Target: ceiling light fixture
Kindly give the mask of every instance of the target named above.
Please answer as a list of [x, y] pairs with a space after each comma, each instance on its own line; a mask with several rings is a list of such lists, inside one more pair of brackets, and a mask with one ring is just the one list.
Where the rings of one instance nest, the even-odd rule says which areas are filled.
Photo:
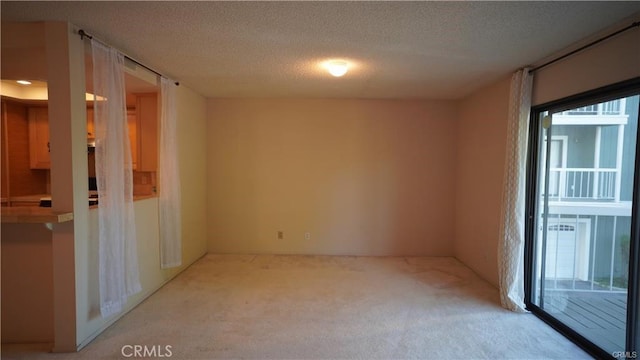
[[334, 76], [335, 77], [340, 77], [346, 74], [347, 70], [348, 70], [348, 66], [347, 62], [340, 60], [335, 60], [327, 63], [327, 68], [330, 74]]
[[22, 85], [31, 85], [32, 83], [30, 81], [24, 80], [17, 80], [16, 82]]

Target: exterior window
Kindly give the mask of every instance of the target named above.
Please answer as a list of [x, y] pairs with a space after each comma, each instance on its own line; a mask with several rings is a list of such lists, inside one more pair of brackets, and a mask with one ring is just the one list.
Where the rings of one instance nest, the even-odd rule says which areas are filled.
[[638, 239], [638, 226], [633, 195], [638, 189], [634, 182], [638, 172], [636, 153], [638, 133], [639, 85], [635, 84], [609, 93], [600, 93], [536, 108], [532, 112], [532, 121], [528, 203], [529, 223], [527, 229], [527, 265], [528, 269], [527, 307], [595, 354], [609, 357], [630, 351], [636, 351], [637, 341], [628, 336], [632, 330], [628, 324], [637, 322], [638, 298], [630, 288], [635, 291], [631, 281], [638, 282], [638, 274], [630, 273], [631, 243]]

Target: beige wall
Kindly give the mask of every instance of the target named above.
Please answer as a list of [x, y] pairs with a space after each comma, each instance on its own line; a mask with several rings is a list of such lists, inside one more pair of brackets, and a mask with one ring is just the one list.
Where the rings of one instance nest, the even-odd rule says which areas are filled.
[[[180, 164], [180, 174], [182, 181], [182, 237], [183, 265], [177, 268], [164, 270], [160, 268], [158, 211], [158, 198], [137, 201], [134, 203], [138, 249], [139, 272], [142, 291], [129, 299], [125, 312], [130, 310], [207, 252], [206, 231], [207, 216], [206, 199], [207, 190], [205, 181], [206, 173], [206, 103], [204, 98], [184, 86], [178, 86], [176, 102], [178, 117], [177, 135], [178, 141], [178, 153]], [[77, 258], [81, 265], [77, 271], [78, 305], [78, 345], [84, 346], [104, 329], [123, 315], [122, 313], [107, 319], [101, 318], [99, 310], [98, 252], [98, 240], [97, 236], [98, 222], [97, 210], [91, 210], [89, 214], [89, 236]]]
[[52, 343], [54, 339], [53, 334], [53, 291], [51, 231], [45, 228], [44, 224], [1, 224], [1, 253], [2, 313], [1, 330], [3, 343], [39, 342], [46, 343]]
[[[99, 283], [98, 222], [98, 209], [92, 209], [89, 213], [89, 219], [88, 226], [90, 231], [82, 253], [77, 254], [77, 262], [80, 264], [76, 284], [78, 296], [77, 304], [78, 332], [78, 345], [83, 346], [105, 328], [119, 318], [123, 314], [118, 314], [104, 320], [100, 314]], [[139, 275], [142, 291], [129, 299], [126, 309], [131, 309], [158, 288], [176, 272], [161, 271], [159, 261], [159, 248], [158, 203], [157, 198], [135, 201], [134, 206], [138, 257]]]
[[0, 67], [3, 79], [47, 79], [48, 76], [45, 29], [45, 22], [36, 22], [20, 23], [3, 21], [1, 25], [2, 29], [1, 34], [2, 60]]
[[[181, 165], [183, 217], [183, 267], [160, 271], [158, 249], [157, 199], [136, 202], [142, 292], [129, 301], [128, 310], [206, 252], [235, 253], [277, 253], [391, 255], [454, 255], [490, 282], [497, 285], [497, 254], [509, 84], [507, 78], [457, 102], [433, 101], [248, 99], [244, 100], [205, 99], [183, 86], [178, 88], [178, 134]], [[53, 233], [39, 234], [35, 238], [73, 239], [71, 247], [64, 244], [64, 256], [42, 243], [34, 244], [38, 249], [16, 248], [40, 254], [43, 264], [50, 260], [57, 272], [75, 271], [75, 292], [67, 286], [73, 276], [64, 276], [65, 286], [50, 289], [66, 308], [76, 300], [76, 328], [65, 324], [63, 331], [74, 331], [78, 345], [84, 345], [117, 318], [100, 319], [97, 309], [97, 221], [95, 211], [85, 215], [86, 178], [67, 169], [86, 162], [84, 145], [85, 119], [80, 101], [57, 111], [65, 121], [57, 138], [61, 144], [71, 138], [65, 155], [55, 155], [65, 168], [54, 187], [59, 204], [75, 209], [76, 222], [58, 226]], [[534, 104], [538, 104], [640, 75], [640, 52], [634, 51], [640, 41], [640, 30], [634, 30], [538, 72], [535, 77]], [[51, 29], [68, 38], [70, 65], [81, 57], [75, 34], [58, 24]], [[69, 82], [61, 78], [58, 86], [67, 90], [65, 98], [78, 91], [82, 78], [72, 70]], [[3, 230], [3, 267], [13, 264], [7, 257], [12, 239], [22, 237]], [[44, 313], [30, 314], [42, 320], [42, 340], [50, 336], [49, 313], [57, 310], [43, 308]], [[9, 302], [3, 295], [3, 340], [7, 306], [24, 300]], [[28, 300], [48, 300], [45, 280], [42, 296], [36, 294]], [[66, 257], [70, 248], [75, 247], [75, 264]], [[284, 239], [276, 239], [277, 231], [284, 231]], [[6, 283], [20, 285], [14, 277]], [[311, 232], [311, 239], [304, 239], [304, 232]], [[52, 70], [60, 67], [54, 63], [48, 65]], [[73, 191], [62, 191], [73, 183]]]
[[[459, 102], [459, 114], [457, 134], [457, 150], [455, 238], [455, 256], [494, 285], [498, 283], [498, 262], [497, 258], [505, 151], [510, 79], [506, 79], [478, 91]], [[640, 50], [640, 29], [630, 31], [543, 69], [534, 74], [533, 105], [544, 103], [635, 77], [640, 75]]]
[[[122, 314], [106, 319], [99, 317], [98, 272], [97, 210], [88, 211], [87, 198], [87, 173], [84, 59], [84, 43], [77, 35], [73, 26], [66, 23], [43, 23], [23, 24], [3, 23], [3, 69], [15, 69], [8, 64], [24, 45], [34, 43], [28, 38], [34, 33], [46, 36], [46, 41], [41, 41], [39, 46], [46, 46], [48, 78], [23, 72], [24, 78], [48, 79], [50, 92], [50, 114], [52, 153], [52, 193], [54, 209], [74, 212], [74, 221], [53, 225], [53, 231], [46, 230], [42, 224], [2, 225], [2, 318], [2, 341], [54, 342], [54, 351], [74, 351], [79, 346], [83, 346]], [[157, 198], [135, 202], [140, 277], [143, 288], [141, 293], [129, 300], [127, 310], [132, 308], [189, 265], [206, 253], [207, 194], [206, 177], [206, 100], [184, 86], [179, 86], [176, 93], [178, 152], [182, 180], [183, 242], [183, 266], [161, 271], [159, 262], [158, 207]], [[11, 33], [23, 41], [7, 38], [6, 33]], [[14, 46], [16, 51], [4, 51], [6, 46]], [[32, 272], [24, 272], [26, 266]]]
[[182, 213], [183, 257], [183, 264], [188, 264], [202, 256], [207, 252], [207, 198], [208, 185], [206, 180], [207, 172], [207, 117], [206, 113], [207, 107], [205, 98], [186, 87], [182, 85], [177, 88], [176, 96], [177, 118], [178, 160], [180, 164]]
[[[46, 80], [48, 84], [51, 155], [51, 182], [52, 210], [64, 212], [74, 211], [74, 221], [54, 225], [51, 231], [43, 231], [43, 224], [26, 224], [10, 227], [10, 232], [2, 231], [3, 245], [10, 244], [5, 250], [9, 250], [11, 269], [5, 269], [9, 274], [3, 274], [3, 292], [5, 279], [8, 283], [26, 281], [35, 277], [49, 277], [51, 282], [50, 293], [43, 295], [43, 288], [36, 284], [32, 287], [22, 287], [19, 294], [13, 294], [3, 299], [3, 310], [9, 308], [24, 312], [50, 311], [53, 319], [52, 328], [54, 351], [75, 351], [76, 330], [74, 241], [86, 234], [87, 184], [86, 125], [84, 90], [84, 55], [81, 41], [70, 24], [61, 22], [45, 22], [24, 24], [2, 23], [3, 41], [3, 76], [15, 76], [19, 73], [21, 78]], [[30, 244], [21, 240], [37, 241], [39, 255], [48, 251], [49, 267], [33, 266], [34, 271], [38, 270], [45, 273], [25, 275], [15, 269], [18, 263], [33, 263], [34, 259], [29, 258]], [[30, 329], [24, 322], [11, 329], [3, 323], [3, 341], [35, 341], [39, 338], [37, 325]], [[42, 59], [36, 64], [29, 59], [21, 66], [10, 65], [20, 60], [18, 54], [31, 54], [36, 43], [41, 48], [37, 52], [46, 55], [46, 65], [42, 67]], [[31, 310], [31, 304], [36, 303], [47, 297], [49, 305], [40, 310]], [[43, 318], [43, 323], [47, 323], [49, 319]]]
[[[455, 110], [452, 102], [440, 101], [326, 100], [290, 100], [279, 99], [227, 100], [215, 99], [208, 102], [209, 138], [208, 157], [209, 215], [209, 251], [219, 253], [275, 253], [375, 255], [453, 255], [453, 230], [455, 151]], [[284, 239], [277, 239], [277, 231], [284, 231]], [[304, 232], [311, 232], [311, 239], [305, 240]]]
[[481, 90], [459, 102], [459, 113], [456, 142], [457, 146], [456, 173], [455, 256], [492, 284], [497, 285], [497, 250], [499, 233], [504, 161], [505, 157], [507, 116], [510, 80], [508, 78]]
[[48, 81], [48, 107], [51, 150], [51, 185], [52, 211], [74, 211], [74, 221], [53, 225], [52, 237], [54, 326], [54, 352], [75, 351], [77, 343], [77, 306], [76, 278], [78, 269], [76, 264], [78, 245], [87, 237], [88, 205], [87, 201], [88, 179], [88, 167], [86, 143], [86, 111], [84, 65], [84, 42], [79, 38], [73, 25], [63, 22], [45, 23], [47, 56]]
[[[534, 83], [533, 104], [537, 105], [632, 78], [640, 76], [640, 28], [635, 28], [579, 53], [542, 69], [535, 74]], [[640, 15], [636, 15], [636, 21], [640, 19]]]

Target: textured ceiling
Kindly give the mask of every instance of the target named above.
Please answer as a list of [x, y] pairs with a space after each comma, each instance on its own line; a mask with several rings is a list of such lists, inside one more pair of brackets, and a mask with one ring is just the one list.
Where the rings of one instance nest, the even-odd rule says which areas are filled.
[[[640, 2], [274, 2], [19, 2], [1, 1], [1, 21], [69, 21], [145, 64], [177, 80], [207, 97], [300, 97], [411, 98], [453, 99], [462, 97], [520, 67], [537, 61], [640, 11]], [[331, 78], [319, 63], [332, 58], [347, 59], [352, 69], [342, 78]]]

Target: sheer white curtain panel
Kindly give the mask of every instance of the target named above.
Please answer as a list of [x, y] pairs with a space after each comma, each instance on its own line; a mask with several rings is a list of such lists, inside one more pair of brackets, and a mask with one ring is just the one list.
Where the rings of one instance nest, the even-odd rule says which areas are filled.
[[127, 124], [124, 76], [124, 56], [114, 49], [105, 46], [92, 39], [91, 43], [93, 66], [94, 120], [96, 143], [95, 155], [96, 177], [99, 199], [98, 209], [99, 215], [99, 283], [101, 316], [106, 317], [121, 312], [126, 304], [128, 297], [140, 291], [136, 237], [133, 203], [132, 163]]
[[499, 286], [502, 306], [516, 312], [525, 312], [524, 295], [524, 248], [526, 165], [528, 142], [529, 119], [531, 103], [533, 77], [528, 68], [515, 72], [511, 80], [508, 116], [506, 156], [505, 160], [502, 205], [502, 218], [498, 252], [499, 266]]
[[161, 255], [161, 268], [170, 268], [180, 266], [182, 262], [181, 215], [181, 187], [179, 169], [176, 127], [177, 118], [176, 109], [176, 84], [169, 79], [162, 77], [161, 82], [161, 116], [159, 170], [159, 212]]

